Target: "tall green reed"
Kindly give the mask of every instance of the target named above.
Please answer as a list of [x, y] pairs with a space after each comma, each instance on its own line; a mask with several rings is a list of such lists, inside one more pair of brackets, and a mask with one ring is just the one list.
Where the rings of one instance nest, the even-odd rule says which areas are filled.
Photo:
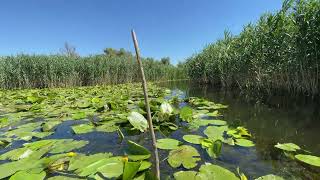
[[[113, 84], [135, 82], [139, 80], [139, 76], [137, 64], [133, 56], [113, 56], [99, 55], [87, 57], [70, 57], [59, 55], [19, 55], [15, 56], [0, 57], [0, 87], [9, 89], [12, 88], [30, 88], [59, 87], [82, 86], [108, 84]], [[181, 78], [185, 78], [184, 73], [177, 73], [183, 70], [170, 64], [164, 64], [149, 58], [150, 59], [143, 59], [143, 63], [145, 67], [145, 72], [146, 76], [149, 81], [172, 80]]]
[[244, 27], [242, 32], [238, 35], [232, 35], [226, 31], [224, 38], [206, 46], [201, 52], [187, 59], [186, 64], [187, 72], [190, 78], [221, 85], [228, 88], [233, 87], [258, 90], [264, 91], [269, 93], [278, 92], [304, 93], [312, 95], [319, 94], [320, 85], [319, 81], [320, 47], [320, 0], [304, 0], [296, 1], [290, 0], [285, 1], [281, 10], [273, 14], [269, 13], [262, 15], [256, 24], [249, 24]]

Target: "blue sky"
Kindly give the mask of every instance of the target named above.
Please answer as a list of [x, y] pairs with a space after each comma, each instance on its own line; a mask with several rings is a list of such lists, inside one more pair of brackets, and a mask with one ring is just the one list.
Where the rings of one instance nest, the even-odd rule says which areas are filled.
[[199, 51], [207, 44], [214, 41], [223, 36], [223, 31], [227, 29], [234, 33], [239, 33], [244, 25], [250, 22], [255, 22], [264, 12], [273, 12], [281, 8], [282, 0], [50, 0], [2, 0], [0, 7], [0, 55], [13, 55], [18, 53], [41, 54], [56, 54], [65, 42], [75, 46], [80, 55], [85, 55], [101, 53], [105, 47], [122, 48], [133, 51], [132, 40], [130, 34], [131, 27], [135, 29], [140, 45], [142, 56], [158, 58], [166, 56], [170, 57], [174, 63], [181, 61]]

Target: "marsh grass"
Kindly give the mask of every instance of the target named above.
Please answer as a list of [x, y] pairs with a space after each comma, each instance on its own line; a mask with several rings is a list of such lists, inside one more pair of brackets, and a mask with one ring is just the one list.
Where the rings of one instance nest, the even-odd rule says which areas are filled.
[[[99, 55], [87, 57], [73, 57], [75, 58], [59, 55], [18, 55], [14, 56], [0, 57], [0, 87], [5, 89], [20, 88], [32, 88], [61, 87], [82, 86], [108, 84], [115, 84], [133, 82], [139, 81], [139, 76], [137, 64], [133, 56], [111, 56]], [[186, 78], [183, 70], [170, 64], [164, 64], [156, 60], [145, 58], [143, 61], [146, 77], [150, 81], [175, 80], [173, 79]]]
[[281, 10], [273, 14], [269, 13], [263, 15], [256, 24], [247, 24], [239, 35], [233, 35], [226, 31], [224, 38], [206, 46], [203, 51], [187, 59], [186, 65], [188, 74], [191, 78], [205, 82], [217, 84], [228, 88], [235, 87], [243, 89], [252, 89], [269, 93], [280, 92], [289, 92], [293, 94], [298, 94], [302, 93], [310, 95], [315, 95], [319, 94], [319, 89], [320, 39], [320, 0], [309, 0], [291, 1], [285, 1]]

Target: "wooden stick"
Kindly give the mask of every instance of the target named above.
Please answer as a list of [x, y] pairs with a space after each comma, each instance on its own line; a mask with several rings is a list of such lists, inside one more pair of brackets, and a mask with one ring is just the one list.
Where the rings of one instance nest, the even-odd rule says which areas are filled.
[[136, 56], [137, 61], [140, 68], [142, 80], [143, 91], [144, 93], [145, 105], [147, 112], [147, 117], [150, 133], [152, 140], [153, 149], [155, 164], [156, 175], [159, 180], [160, 180], [160, 174], [159, 159], [158, 152], [156, 144], [156, 139], [153, 127], [150, 108], [149, 103], [147, 91], [147, 83], [145, 77], [142, 63], [140, 59], [140, 51], [138, 45], [137, 39], [134, 30], [131, 31], [131, 32], [134, 44]]

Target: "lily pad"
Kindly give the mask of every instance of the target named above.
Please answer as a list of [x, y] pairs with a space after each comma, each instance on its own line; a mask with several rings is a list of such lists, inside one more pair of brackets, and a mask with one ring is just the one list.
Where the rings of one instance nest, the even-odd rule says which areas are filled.
[[297, 145], [293, 143], [286, 143], [282, 144], [278, 143], [279, 144], [275, 145], [275, 147], [286, 151], [290, 151], [295, 152], [296, 150], [300, 150], [301, 148]]
[[11, 176], [9, 180], [41, 180], [45, 178], [46, 174], [43, 170], [41, 173], [33, 173], [26, 171], [20, 171], [16, 173], [12, 176]]
[[72, 126], [72, 130], [73, 130], [75, 134], [82, 134], [86, 133], [91, 132], [94, 130], [94, 126], [89, 124], [80, 124], [78, 125]]
[[244, 139], [236, 139], [235, 142], [235, 144], [240, 146], [247, 147], [251, 147], [256, 145], [250, 140]]
[[185, 121], [189, 122], [192, 121], [193, 112], [192, 108], [188, 107], [189, 106], [184, 106], [180, 111], [180, 118]]
[[174, 173], [174, 176], [175, 180], [196, 180], [196, 178], [197, 172], [195, 171], [181, 171]]
[[298, 159], [298, 160], [311, 165], [315, 166], [320, 167], [320, 157], [315, 156], [311, 155], [297, 154], [299, 155], [295, 155], [295, 158]]
[[151, 156], [151, 154], [149, 150], [142, 146], [132, 141], [128, 140], [128, 150], [127, 148], [128, 154], [128, 158], [134, 161], [142, 160], [147, 159]]
[[137, 112], [131, 112], [128, 117], [128, 119], [132, 126], [136, 129], [140, 130], [142, 132], [146, 131], [148, 127], [148, 123], [144, 116]]
[[140, 162], [126, 162], [125, 165], [123, 172], [123, 175], [122, 180], [129, 180], [133, 179], [134, 175], [135, 176], [139, 169], [141, 164]]
[[122, 175], [123, 173], [124, 163], [119, 159], [115, 159], [114, 161], [110, 161], [106, 162], [106, 164], [98, 168], [98, 172], [100, 172], [104, 177], [109, 178], [116, 178]]
[[181, 143], [180, 141], [174, 139], [166, 138], [164, 139], [158, 139], [157, 142], [157, 148], [162, 149], [177, 149]]
[[209, 179], [226, 180], [239, 180], [239, 179], [235, 174], [228, 170], [224, 168], [217, 165], [209, 164], [205, 164], [207, 165], [202, 165], [199, 170], [199, 175], [198, 173], [197, 178], [202, 179], [206, 179], [209, 177], [211, 178]]
[[262, 176], [258, 178], [254, 179], [257, 180], [284, 180], [284, 178], [282, 178], [282, 177], [271, 174], [263, 176]]
[[200, 155], [196, 149], [194, 147], [186, 145], [183, 145], [178, 148], [174, 150], [171, 150], [168, 157], [168, 162], [170, 165], [171, 166], [175, 168], [178, 167], [182, 165], [184, 168], [189, 169], [194, 167], [197, 166], [197, 161], [201, 160], [200, 159], [199, 157]]
[[83, 168], [93, 163], [98, 161], [99, 160], [108, 158], [113, 155], [111, 154], [113, 153], [97, 153], [99, 154], [88, 155], [90, 156], [82, 155], [78, 155], [70, 159], [68, 170], [70, 171], [75, 170], [81, 168]]
[[204, 134], [208, 136], [207, 137], [213, 140], [221, 140], [223, 141], [224, 139], [223, 134], [224, 136], [224, 132], [228, 130], [228, 127], [226, 126], [219, 126], [221, 127], [213, 126], [209, 126], [204, 130]]
[[193, 144], [201, 144], [201, 142], [204, 138], [204, 137], [197, 135], [184, 135], [183, 138], [185, 141]]
[[217, 158], [221, 153], [222, 145], [222, 141], [220, 140], [215, 140], [217, 141], [213, 142], [212, 147], [211, 145], [208, 149], [207, 147], [207, 152], [209, 156], [213, 158]]

